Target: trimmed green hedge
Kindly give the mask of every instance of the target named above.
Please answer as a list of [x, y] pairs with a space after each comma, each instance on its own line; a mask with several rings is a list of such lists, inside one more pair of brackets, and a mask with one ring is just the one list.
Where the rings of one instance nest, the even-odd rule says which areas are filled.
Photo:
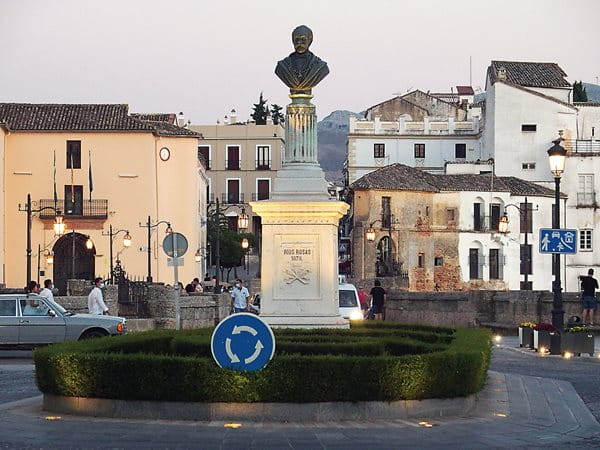
[[299, 402], [396, 400], [464, 396], [477, 392], [484, 384], [490, 359], [491, 335], [487, 330], [473, 329], [454, 330], [439, 327], [384, 325], [354, 326], [349, 330], [275, 330], [277, 351], [269, 365], [260, 372], [242, 372], [218, 368], [209, 351], [212, 329], [185, 331], [164, 330], [86, 341], [72, 342], [36, 349], [34, 353], [37, 385], [42, 392], [56, 395], [142, 400], [215, 402]]

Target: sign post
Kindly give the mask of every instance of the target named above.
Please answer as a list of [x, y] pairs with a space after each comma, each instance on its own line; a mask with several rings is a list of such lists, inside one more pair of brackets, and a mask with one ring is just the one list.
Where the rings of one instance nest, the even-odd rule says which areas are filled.
[[188, 242], [184, 235], [180, 233], [172, 232], [163, 239], [163, 249], [167, 255], [173, 257], [174, 281], [174, 289], [176, 313], [176, 329], [179, 330], [181, 326], [180, 313], [180, 298], [178, 274], [178, 267], [183, 264], [179, 257], [184, 255], [188, 248]]
[[577, 254], [577, 229], [540, 229], [539, 242], [539, 249], [540, 253], [551, 254]]

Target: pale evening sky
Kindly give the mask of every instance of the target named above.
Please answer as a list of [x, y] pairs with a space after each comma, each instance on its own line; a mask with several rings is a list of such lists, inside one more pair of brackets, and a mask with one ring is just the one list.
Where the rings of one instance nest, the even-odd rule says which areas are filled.
[[600, 74], [599, 26], [600, 0], [505, 0], [499, 3], [480, 0], [361, 1], [347, 0], [260, 1], [152, 0], [0, 0], [0, 42], [3, 47], [0, 68], [0, 102], [128, 103], [133, 112], [184, 112], [193, 123], [214, 123], [235, 107], [241, 120], [246, 120], [261, 90], [270, 102], [287, 105], [287, 89], [273, 73], [276, 62], [293, 51], [290, 34], [295, 25], [306, 24], [315, 32], [311, 51], [329, 63], [330, 75], [313, 91], [320, 118], [339, 108], [357, 111], [411, 88], [447, 92], [451, 86], [469, 83], [469, 55], [473, 62], [473, 87], [485, 89], [485, 71], [491, 59], [557, 62], [573, 80], [595, 82]]

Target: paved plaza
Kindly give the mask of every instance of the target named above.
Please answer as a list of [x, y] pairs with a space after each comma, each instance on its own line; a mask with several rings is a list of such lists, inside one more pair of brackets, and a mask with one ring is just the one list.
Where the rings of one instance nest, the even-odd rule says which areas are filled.
[[[231, 428], [222, 422], [149, 421], [80, 418], [71, 416], [53, 417], [41, 410], [41, 396], [34, 383], [33, 366], [28, 352], [3, 352], [0, 357], [0, 448], [155, 448], [250, 449], [335, 449], [350, 448], [373, 449], [416, 448], [473, 449], [482, 448], [543, 448], [547, 449], [584, 448], [600, 448], [600, 358], [583, 357], [566, 360], [560, 357], [535, 355], [531, 351], [517, 348], [517, 339], [505, 338], [500, 346], [495, 347], [489, 380], [471, 416], [460, 418], [425, 418], [433, 427], [422, 427], [417, 419], [409, 421], [312, 423], [241, 423], [240, 428]], [[600, 340], [596, 339], [596, 350], [600, 351]]]

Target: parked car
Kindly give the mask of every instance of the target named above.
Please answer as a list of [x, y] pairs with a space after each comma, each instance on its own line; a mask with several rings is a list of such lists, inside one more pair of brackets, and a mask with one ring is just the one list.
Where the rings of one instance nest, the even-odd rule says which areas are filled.
[[75, 314], [67, 310], [53, 300], [43, 298], [36, 294], [1, 294], [0, 299], [0, 347], [29, 347], [72, 340], [86, 339], [114, 335], [120, 335], [126, 332], [126, 319], [120, 317], [83, 314]]
[[351, 320], [360, 320], [364, 319], [359, 300], [357, 288], [352, 284], [347, 283], [339, 285], [339, 309], [341, 317]]

